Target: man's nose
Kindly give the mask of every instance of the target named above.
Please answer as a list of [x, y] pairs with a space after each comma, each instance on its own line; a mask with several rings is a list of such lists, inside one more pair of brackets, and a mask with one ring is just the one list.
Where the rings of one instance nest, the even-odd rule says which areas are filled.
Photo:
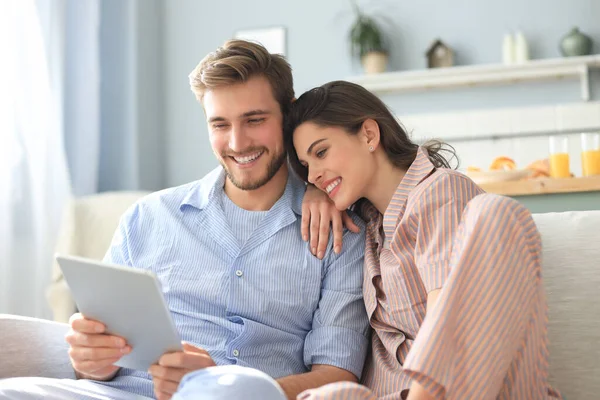
[[240, 127], [232, 127], [229, 140], [229, 146], [232, 151], [240, 153], [244, 151], [248, 146], [250, 141], [243, 129]]

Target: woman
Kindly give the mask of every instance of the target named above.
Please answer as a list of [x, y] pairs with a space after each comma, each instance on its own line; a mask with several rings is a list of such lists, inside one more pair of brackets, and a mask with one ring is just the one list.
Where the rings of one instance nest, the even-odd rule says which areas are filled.
[[539, 235], [528, 211], [513, 199], [485, 193], [467, 177], [451, 169], [443, 153], [454, 154], [437, 141], [420, 146], [413, 143], [383, 102], [362, 87], [348, 82], [335, 81], [314, 89], [302, 95], [295, 103], [287, 121], [286, 140], [291, 164], [299, 175], [328, 194], [339, 210], [353, 208], [368, 221], [365, 261], [364, 297], [373, 332], [372, 351], [362, 381], [365, 386], [353, 384], [335, 384], [303, 393], [299, 398], [308, 399], [544, 399], [559, 396], [548, 386], [547, 309], [541, 277], [541, 245]]

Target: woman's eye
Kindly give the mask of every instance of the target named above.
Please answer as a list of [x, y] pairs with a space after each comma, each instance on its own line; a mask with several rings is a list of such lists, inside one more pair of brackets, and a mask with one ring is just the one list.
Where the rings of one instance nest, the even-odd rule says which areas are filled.
[[325, 149], [321, 150], [320, 150], [315, 153], [316, 157], [318, 158], [322, 158], [324, 157], [327, 150]]

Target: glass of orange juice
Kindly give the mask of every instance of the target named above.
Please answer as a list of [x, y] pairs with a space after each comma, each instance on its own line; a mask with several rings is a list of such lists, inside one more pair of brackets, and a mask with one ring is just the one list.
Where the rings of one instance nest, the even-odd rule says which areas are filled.
[[583, 176], [587, 176], [600, 175], [600, 133], [581, 133], [581, 139], [582, 153], [581, 155]]
[[549, 141], [550, 149], [550, 176], [553, 178], [566, 178], [570, 177], [569, 151], [568, 150], [568, 136], [551, 136]]

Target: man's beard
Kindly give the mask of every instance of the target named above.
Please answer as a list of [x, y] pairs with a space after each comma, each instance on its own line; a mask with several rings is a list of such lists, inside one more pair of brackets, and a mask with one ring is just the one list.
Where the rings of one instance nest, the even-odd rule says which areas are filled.
[[224, 160], [229, 155], [221, 155], [220, 162], [227, 176], [234, 186], [245, 191], [255, 190], [263, 186], [273, 178], [282, 166], [286, 160], [286, 154], [284, 150], [281, 153], [277, 154], [269, 161], [265, 175], [256, 179], [256, 180], [250, 182], [237, 180], [234, 174], [230, 172]]

